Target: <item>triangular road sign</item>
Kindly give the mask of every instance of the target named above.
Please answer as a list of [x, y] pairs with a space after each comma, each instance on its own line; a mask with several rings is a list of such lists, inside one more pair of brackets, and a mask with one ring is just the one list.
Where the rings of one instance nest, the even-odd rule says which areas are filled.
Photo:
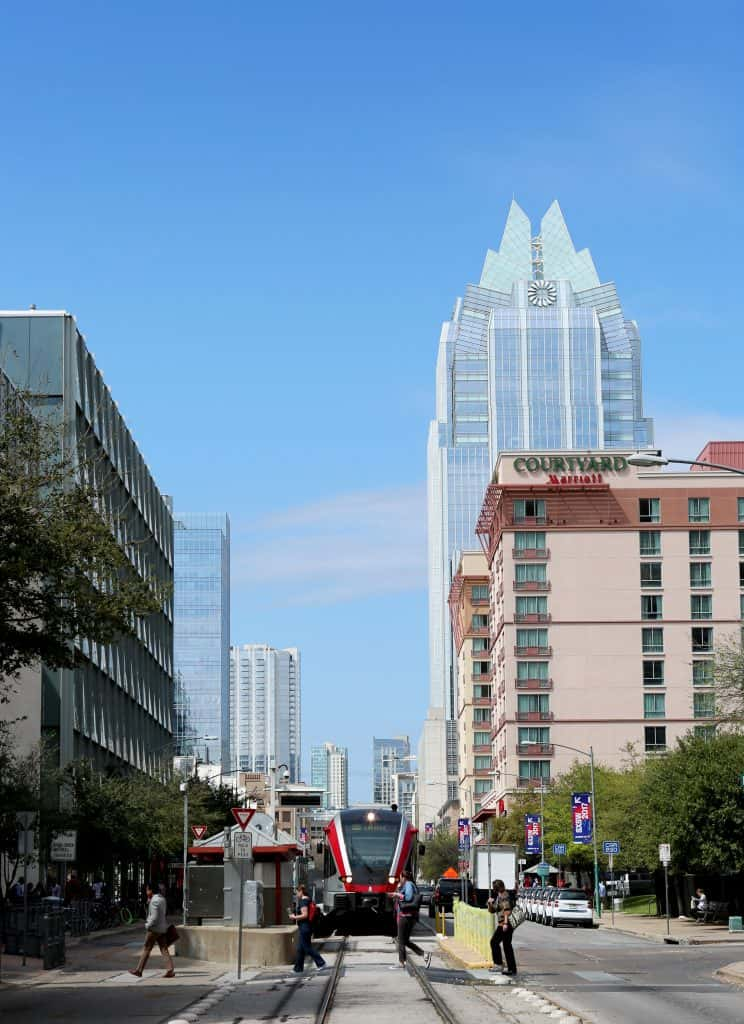
[[200, 840], [204, 838], [207, 832], [207, 825], [192, 825], [192, 831], [194, 836], [196, 840]]
[[244, 831], [255, 813], [255, 809], [251, 808], [232, 808], [232, 813], [241, 830]]

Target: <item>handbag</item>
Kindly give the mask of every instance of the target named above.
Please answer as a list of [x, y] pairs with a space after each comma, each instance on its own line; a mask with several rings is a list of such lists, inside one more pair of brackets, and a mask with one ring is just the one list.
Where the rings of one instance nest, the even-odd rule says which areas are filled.
[[512, 929], [516, 929], [525, 919], [525, 911], [523, 907], [519, 905], [516, 905], [509, 915], [508, 922], [511, 925]]
[[174, 925], [170, 923], [165, 934], [166, 941], [168, 946], [172, 945], [177, 942], [180, 938], [180, 934]]
[[399, 910], [405, 914], [411, 914], [418, 917], [422, 903], [423, 896], [413, 882], [412, 884], [414, 891], [412, 899], [409, 901], [401, 902]]

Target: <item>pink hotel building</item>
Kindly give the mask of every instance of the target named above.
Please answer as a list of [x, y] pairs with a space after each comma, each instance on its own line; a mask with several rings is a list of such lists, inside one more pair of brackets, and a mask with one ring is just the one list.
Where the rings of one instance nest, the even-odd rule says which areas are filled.
[[[505, 452], [499, 457], [476, 527], [487, 559], [474, 562], [464, 557], [452, 588], [450, 601], [459, 657], [461, 773], [470, 791], [467, 804], [477, 821], [500, 811], [510, 791], [546, 782], [566, 770], [577, 756], [560, 744], [585, 750], [592, 744], [596, 762], [620, 767], [628, 742], [647, 754], [663, 751], [689, 730], [704, 732], [714, 727], [715, 711], [711, 681], [715, 644], [740, 630], [744, 608], [744, 478], [723, 471], [673, 472], [632, 467], [623, 453], [596, 452]], [[482, 596], [484, 571], [489, 582], [489, 601], [490, 770], [484, 770], [484, 644], [462, 621], [471, 611], [472, 586]], [[474, 735], [479, 740], [478, 759], [472, 748]], [[467, 716], [481, 714], [475, 726]]]

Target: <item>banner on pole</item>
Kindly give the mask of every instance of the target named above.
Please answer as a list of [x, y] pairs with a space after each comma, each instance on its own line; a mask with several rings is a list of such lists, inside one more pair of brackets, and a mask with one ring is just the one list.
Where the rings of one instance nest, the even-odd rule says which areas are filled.
[[300, 842], [303, 846], [308, 844], [308, 830], [307, 826], [300, 826]]
[[525, 849], [527, 854], [539, 854], [541, 847], [541, 819], [540, 815], [525, 815]]
[[424, 829], [425, 839], [431, 839], [433, 836], [434, 827], [432, 822], [425, 822]]
[[571, 803], [573, 830], [573, 843], [586, 844], [592, 842], [593, 830], [593, 812], [590, 793], [582, 792], [572, 794]]
[[458, 846], [460, 850], [469, 850], [470, 846], [471, 833], [470, 828], [470, 821], [466, 818], [460, 818], [458, 821]]

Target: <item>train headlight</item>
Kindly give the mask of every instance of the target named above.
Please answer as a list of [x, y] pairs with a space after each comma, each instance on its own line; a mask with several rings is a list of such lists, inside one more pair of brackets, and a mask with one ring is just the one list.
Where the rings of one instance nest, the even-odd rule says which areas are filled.
[[372, 811], [371, 811], [367, 813], [366, 817], [368, 822], [372, 822], [376, 820], [376, 816], [374, 812]]
[[390, 875], [392, 876], [389, 876], [388, 880], [391, 885], [395, 884], [397, 880], [396, 876]]
[[344, 884], [348, 884], [352, 882], [352, 875], [345, 875], [340, 877], [342, 878], [340, 879]]

